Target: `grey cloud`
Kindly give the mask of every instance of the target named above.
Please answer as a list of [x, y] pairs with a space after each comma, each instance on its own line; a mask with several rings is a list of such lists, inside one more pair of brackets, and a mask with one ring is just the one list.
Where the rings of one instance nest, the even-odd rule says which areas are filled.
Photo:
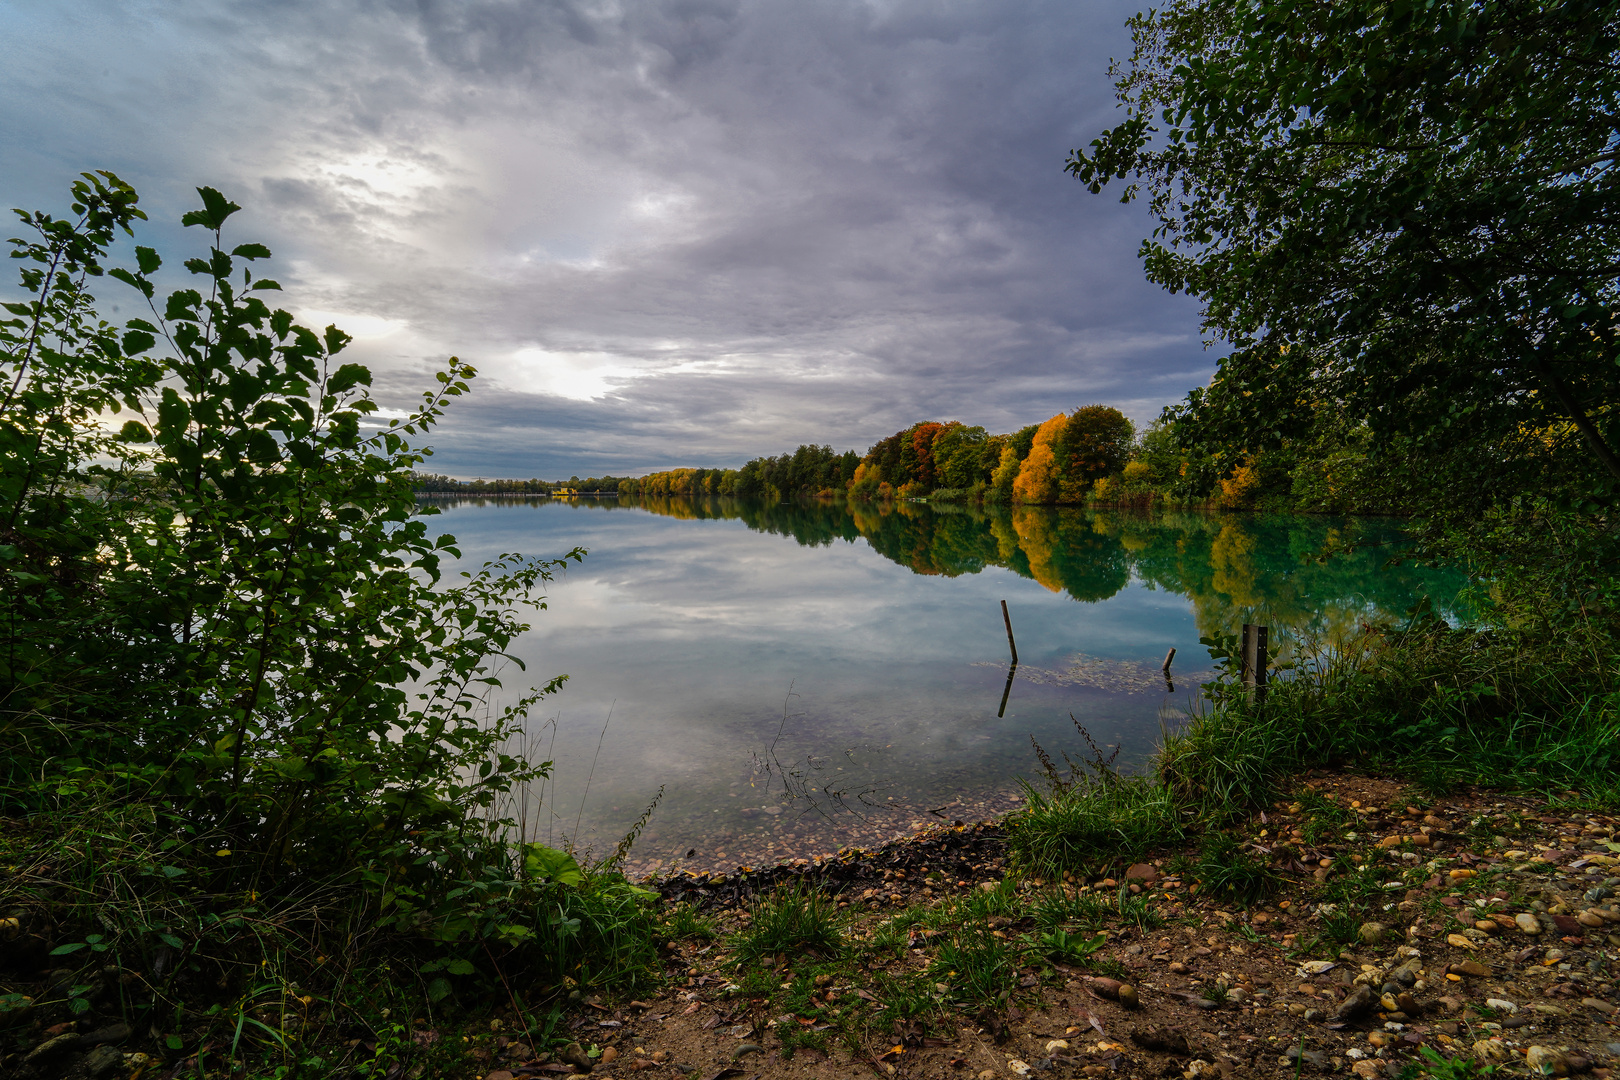
[[[1194, 304], [1146, 285], [1134, 253], [1148, 222], [1140, 209], [1089, 195], [1060, 171], [1063, 157], [1115, 118], [1106, 62], [1127, 50], [1130, 3], [690, 0], [512, 0], [183, 4], [133, 10], [109, 1], [71, 12], [43, 6], [0, 10], [0, 25], [26, 61], [0, 77], [7, 100], [23, 104], [0, 119], [0, 144], [16, 167], [3, 182], [11, 204], [50, 205], [78, 167], [115, 167], [148, 194], [160, 246], [177, 250], [187, 241], [172, 224], [197, 183], [220, 185], [248, 207], [241, 231], [271, 243], [290, 302], [322, 312], [387, 320], [399, 331], [356, 343], [388, 405], [407, 408], [435, 359], [453, 352], [480, 364], [486, 378], [437, 433], [436, 466], [471, 475], [621, 472], [678, 464], [727, 465], [809, 441], [859, 449], [918, 418], [956, 418], [1004, 431], [1087, 401], [1112, 401], [1141, 422], [1208, 376]], [[539, 356], [574, 358], [581, 373], [536, 370]]]

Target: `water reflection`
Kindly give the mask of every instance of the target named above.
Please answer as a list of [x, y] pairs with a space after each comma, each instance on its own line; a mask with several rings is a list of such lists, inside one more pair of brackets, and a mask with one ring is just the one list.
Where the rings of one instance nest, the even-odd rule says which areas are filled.
[[1202, 634], [1236, 633], [1243, 622], [1265, 622], [1299, 633], [1330, 635], [1371, 619], [1398, 616], [1425, 594], [1452, 619], [1470, 617], [1458, 594], [1467, 580], [1459, 572], [1389, 562], [1404, 549], [1400, 523], [1392, 519], [1181, 512], [1141, 514], [1046, 507], [969, 507], [915, 503], [754, 503], [722, 498], [626, 497], [620, 506], [685, 519], [735, 519], [758, 531], [788, 536], [806, 547], [861, 539], [877, 552], [919, 574], [958, 576], [998, 565], [1080, 602], [1102, 602], [1116, 596], [1133, 578], [1191, 599]]
[[[567, 672], [566, 689], [535, 722], [555, 723], [540, 745], [560, 764], [547, 792], [547, 828], [608, 848], [662, 784], [668, 793], [637, 848], [641, 866], [695, 850], [698, 865], [732, 865], [871, 842], [922, 821], [974, 816], [1013, 806], [1016, 776], [1034, 772], [1033, 737], [1055, 754], [1076, 743], [1071, 714], [1126, 763], [1145, 761], [1165, 724], [1185, 718], [1212, 666], [1198, 639], [1264, 621], [1284, 647], [1292, 634], [1339, 634], [1368, 619], [1398, 617], [1422, 595], [1456, 619], [1461, 574], [1386, 563], [1401, 541], [1396, 521], [1164, 512], [1150, 517], [1069, 509], [755, 502], [644, 497], [578, 502], [501, 499], [445, 501], [433, 526], [455, 534], [471, 562], [507, 550], [546, 556], [583, 544], [591, 554], [551, 590], [550, 606], [517, 648], [531, 679]], [[1011, 686], [1000, 601], [1010, 603], [1021, 662]], [[1159, 668], [1171, 647], [1178, 649], [1172, 690]], [[1329, 547], [1351, 550], [1324, 562], [1313, 557]]]

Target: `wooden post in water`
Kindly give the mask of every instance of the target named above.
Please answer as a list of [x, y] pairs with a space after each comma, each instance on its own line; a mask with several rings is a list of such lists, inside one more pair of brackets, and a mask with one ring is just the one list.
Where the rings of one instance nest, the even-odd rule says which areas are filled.
[[1006, 601], [1002, 599], [1001, 608], [1011, 653], [1011, 661], [1014, 666], [1019, 662], [1013, 632], [1010, 621], [1010, 617]]
[[998, 711], [998, 718], [1004, 718], [1004, 715], [1014, 677], [1016, 672], [1017, 664], [1015, 663], [1010, 666], [1002, 697]]
[[1241, 658], [1242, 681], [1250, 701], [1261, 704], [1265, 699], [1267, 679], [1269, 627], [1256, 624], [1243, 624]]
[[1169, 677], [1171, 666], [1177, 650], [1173, 647], [1168, 650], [1162, 665], [1162, 670], [1166, 677]]

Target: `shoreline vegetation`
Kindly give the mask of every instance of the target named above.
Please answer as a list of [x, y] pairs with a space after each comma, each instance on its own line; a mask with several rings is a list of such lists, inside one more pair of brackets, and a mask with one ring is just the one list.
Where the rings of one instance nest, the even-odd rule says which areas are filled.
[[[562, 674], [494, 700], [553, 573], [586, 554], [510, 555], [442, 582], [455, 538], [431, 535], [427, 436], [477, 373], [452, 357], [410, 415], [385, 419], [341, 329], [300, 327], [259, 272], [268, 249], [224, 239], [236, 205], [209, 187], [181, 223], [208, 241], [161, 297], [156, 249], [111, 250], [145, 218], [134, 190], [110, 172], [81, 174], [66, 217], [19, 212], [21, 291], [0, 317], [0, 725], [0, 1073], [28, 1078], [486, 1080], [586, 1072], [728, 1077], [826, 1074], [819, 1065], [884, 1076], [1354, 1077], [1613, 1076], [1620, 796], [1620, 455], [1615, 122], [1620, 16], [1613, 4], [1171, 3], [1130, 20], [1135, 52], [1116, 69], [1123, 120], [1067, 163], [1093, 193], [1119, 180], [1157, 219], [1143, 253], [1148, 279], [1203, 303], [1207, 336], [1227, 348], [1214, 378], [1137, 439], [1115, 409], [1091, 405], [1005, 437], [960, 425], [915, 424], [860, 455], [817, 447], [727, 470], [579, 482], [628, 494], [731, 482], [734, 494], [1095, 504], [1144, 496], [1238, 507], [1404, 512], [1422, 558], [1470, 568], [1481, 617], [1458, 628], [1425, 606], [1334, 641], [1304, 642], [1261, 699], [1244, 692], [1228, 638], [1213, 637], [1203, 708], [1141, 774], [1123, 775], [1080, 729], [1068, 746], [1034, 747], [1024, 806], [991, 828], [952, 825], [886, 852], [695, 880], [631, 882], [622, 869], [648, 814], [604, 858], [524, 841], [517, 801], [558, 766], [502, 752], [532, 706], [564, 686]], [[91, 284], [144, 311], [115, 325]]]

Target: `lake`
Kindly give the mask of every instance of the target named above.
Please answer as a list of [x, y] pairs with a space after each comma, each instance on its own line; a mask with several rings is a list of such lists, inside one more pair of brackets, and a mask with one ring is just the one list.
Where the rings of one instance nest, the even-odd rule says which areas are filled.
[[[557, 580], [516, 651], [529, 670], [505, 672], [509, 687], [568, 674], [564, 688], [531, 715], [528, 752], [556, 762], [554, 777], [519, 804], [530, 837], [559, 844], [565, 835], [599, 855], [609, 852], [662, 787], [664, 794], [627, 863], [634, 874], [675, 867], [729, 868], [874, 844], [931, 823], [982, 818], [1019, 805], [1018, 778], [1040, 775], [1032, 738], [1054, 758], [1088, 756], [1084, 734], [1127, 767], [1142, 765], [1165, 731], [1185, 722], [1213, 668], [1200, 636], [1237, 632], [1244, 621], [1269, 624], [1276, 654], [1304, 635], [1342, 635], [1367, 620], [1397, 618], [1425, 595], [1449, 618], [1463, 618], [1461, 573], [1388, 563], [1401, 547], [1398, 521], [1176, 512], [1129, 514], [1075, 509], [644, 499], [439, 499], [429, 531], [453, 533], [471, 564], [507, 551], [546, 557], [584, 546], [588, 557]], [[1010, 687], [1002, 600], [1010, 611], [1020, 662]], [[1158, 670], [1169, 648], [1177, 649], [1170, 686]], [[1351, 550], [1323, 561], [1315, 556], [1327, 547]]]

